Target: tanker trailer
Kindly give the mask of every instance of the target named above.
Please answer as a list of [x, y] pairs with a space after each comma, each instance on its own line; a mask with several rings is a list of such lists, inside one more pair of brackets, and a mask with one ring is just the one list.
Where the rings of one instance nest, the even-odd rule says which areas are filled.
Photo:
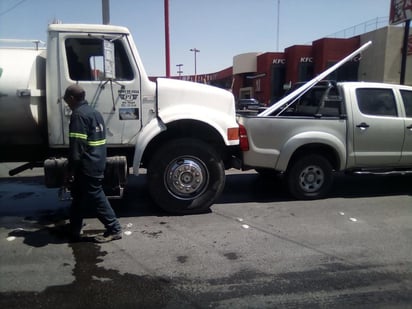
[[46, 63], [46, 49], [4, 48], [0, 50], [0, 145], [1, 149], [0, 156], [0, 162], [32, 162], [44, 160], [47, 154], [48, 149], [45, 87], [46, 81], [45, 73]]
[[[67, 161], [65, 157], [67, 150], [67, 146], [50, 147], [48, 140], [46, 85], [46, 49], [1, 48], [0, 53], [0, 144], [1, 148], [0, 157], [0, 162], [29, 162], [9, 171], [11, 177], [27, 169], [35, 167], [44, 167], [45, 177], [45, 186], [52, 188], [62, 186]], [[107, 158], [108, 166], [105, 172], [108, 180], [105, 184], [105, 191], [111, 191], [113, 187], [122, 192], [114, 194], [122, 194], [123, 186], [126, 182], [125, 159], [117, 156]], [[120, 180], [114, 175], [123, 175]], [[121, 174], [117, 171], [121, 169]]]

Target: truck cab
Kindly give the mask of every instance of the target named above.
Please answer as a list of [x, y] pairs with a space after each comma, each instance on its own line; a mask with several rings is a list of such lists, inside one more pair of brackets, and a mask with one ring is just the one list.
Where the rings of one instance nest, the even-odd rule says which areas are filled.
[[108, 151], [108, 160], [106, 166], [106, 179], [109, 186], [123, 189], [131, 166], [134, 175], [139, 175], [141, 168], [146, 169], [149, 191], [155, 203], [166, 211], [177, 213], [193, 213], [207, 211], [223, 190], [225, 182], [225, 169], [232, 167], [239, 142], [239, 128], [236, 118], [234, 97], [229, 91], [202, 84], [162, 78], [152, 81], [148, 78], [129, 30], [123, 27], [107, 25], [67, 24], [51, 24], [48, 28], [47, 48], [40, 50], [24, 50], [16, 48], [0, 49], [0, 145], [5, 151], [0, 154], [0, 162], [29, 162], [8, 173], [12, 175], [34, 166], [45, 166], [46, 185], [53, 187], [62, 186], [61, 176], [69, 143], [68, 131], [71, 112], [62, 99], [65, 90], [69, 85], [78, 84], [85, 89], [87, 102], [102, 114], [107, 128], [106, 136]]
[[[90, 105], [99, 110], [103, 116], [107, 127], [107, 141], [110, 147], [135, 144], [138, 133], [143, 125], [156, 116], [154, 112], [155, 102], [155, 84], [148, 79], [138, 56], [135, 52], [130, 33], [126, 28], [115, 26], [68, 25], [54, 24], [49, 26], [49, 38], [47, 48], [47, 85], [57, 85], [47, 87], [47, 99], [55, 104], [47, 104], [48, 115], [61, 115], [48, 119], [50, 146], [57, 147], [68, 144], [68, 124], [71, 112], [62, 100], [65, 88], [74, 83], [78, 84], [86, 90], [86, 98]], [[142, 103], [144, 99], [144, 110], [142, 110]]]

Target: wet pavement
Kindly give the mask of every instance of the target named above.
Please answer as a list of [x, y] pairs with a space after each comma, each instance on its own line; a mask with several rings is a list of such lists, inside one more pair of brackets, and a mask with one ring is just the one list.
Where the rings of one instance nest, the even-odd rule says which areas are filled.
[[[70, 243], [63, 230], [69, 202], [57, 202], [56, 191], [42, 187], [42, 178], [35, 173], [24, 177], [0, 179], [0, 308], [349, 308], [412, 308], [412, 198], [411, 177], [358, 177], [338, 179], [330, 198], [317, 201], [293, 201], [285, 193], [278, 182], [263, 180], [254, 173], [229, 173], [224, 194], [208, 214], [184, 216], [170, 216], [155, 208], [146, 194], [144, 179], [131, 180], [129, 192], [122, 201], [111, 201], [124, 229], [123, 239], [105, 244], [97, 244], [91, 241]], [[90, 214], [86, 219], [86, 237], [103, 231], [101, 224]]]

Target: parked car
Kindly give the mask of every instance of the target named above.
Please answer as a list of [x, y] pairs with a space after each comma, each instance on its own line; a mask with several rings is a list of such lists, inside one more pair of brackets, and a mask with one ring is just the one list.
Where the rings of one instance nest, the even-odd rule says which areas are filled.
[[237, 103], [236, 109], [239, 110], [257, 110], [264, 106], [257, 100], [253, 98], [248, 98], [250, 99], [239, 99]]

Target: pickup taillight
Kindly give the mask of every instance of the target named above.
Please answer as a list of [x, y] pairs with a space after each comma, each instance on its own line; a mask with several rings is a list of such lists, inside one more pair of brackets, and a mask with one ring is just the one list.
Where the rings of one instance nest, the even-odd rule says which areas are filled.
[[246, 128], [243, 125], [239, 124], [239, 137], [240, 147], [241, 151], [248, 151], [249, 149], [249, 145]]

